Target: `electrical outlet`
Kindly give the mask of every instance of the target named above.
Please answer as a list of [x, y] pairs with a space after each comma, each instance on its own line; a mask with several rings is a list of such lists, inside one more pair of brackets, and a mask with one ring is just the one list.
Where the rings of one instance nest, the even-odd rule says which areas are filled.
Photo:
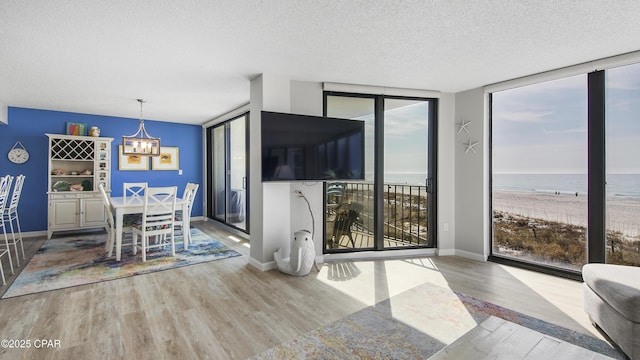
[[179, 169], [178, 171], [178, 175], [183, 175], [183, 173], [182, 169]]

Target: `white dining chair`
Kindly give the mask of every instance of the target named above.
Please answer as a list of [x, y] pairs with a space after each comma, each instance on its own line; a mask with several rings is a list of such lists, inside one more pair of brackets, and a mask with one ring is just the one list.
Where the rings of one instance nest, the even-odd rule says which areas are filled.
[[[107, 226], [105, 227], [107, 232], [107, 239], [105, 243], [105, 251], [107, 251], [107, 256], [110, 257], [113, 255], [113, 251], [116, 246], [115, 242], [116, 238], [115, 234], [116, 226], [114, 216], [114, 210], [111, 203], [109, 196], [104, 188], [104, 187], [101, 183], [98, 187], [104, 204], [105, 212], [107, 219]], [[131, 225], [123, 221], [123, 229], [122, 227], [123, 234], [122, 239], [124, 239], [124, 234], [131, 234]], [[138, 215], [138, 218], [140, 218], [140, 214], [130, 214], [133, 215]]]
[[182, 197], [183, 201], [187, 203], [187, 211], [184, 215], [181, 209], [176, 210], [175, 224], [176, 230], [179, 228], [183, 236], [183, 241], [184, 249], [187, 250], [190, 240], [190, 226], [187, 230], [182, 228], [183, 220], [185, 220], [187, 224], [190, 224], [191, 211], [193, 206], [194, 200], [198, 190], [200, 184], [191, 183], [187, 183]]
[[[2, 219], [3, 223], [9, 223], [9, 227], [12, 235], [10, 240], [9, 245], [13, 245], [15, 254], [16, 264], [19, 268], [20, 262], [18, 251], [18, 244], [20, 245], [23, 261], [25, 258], [24, 249], [18, 212], [18, 207], [25, 178], [24, 174], [16, 177], [11, 198], [6, 204], [4, 209], [0, 214], [2, 214]], [[15, 221], [18, 234], [16, 239], [13, 222]]]
[[[3, 214], [6, 206], [9, 192], [13, 179], [13, 178], [10, 174], [0, 178], [0, 214]], [[4, 221], [0, 221], [0, 227], [2, 227], [4, 236], [5, 244], [5, 248], [0, 249], [0, 257], [6, 254], [9, 261], [11, 272], [13, 274], [15, 274], [11, 257], [9, 243], [6, 231], [6, 226]], [[2, 273], [3, 281], [4, 286], [4, 272]], [[0, 263], [0, 267], [2, 266]]]
[[144, 191], [148, 186], [148, 182], [123, 182], [123, 190], [122, 195], [125, 199], [134, 197], [138, 197], [140, 198], [144, 196]]
[[112, 256], [113, 251], [115, 244], [115, 224], [113, 215], [113, 211], [109, 197], [102, 183], [98, 187], [102, 198], [106, 216], [106, 223], [107, 239], [105, 245], [105, 250], [108, 251], [108, 257]]
[[[167, 236], [170, 240], [171, 256], [175, 256], [175, 234], [174, 223], [176, 208], [176, 201], [177, 187], [147, 187], [144, 194], [144, 201], [142, 217], [142, 223], [132, 227], [133, 243], [133, 254], [136, 254], [138, 246], [138, 237], [141, 238], [140, 245], [142, 256], [142, 261], [146, 263], [146, 256], [147, 250], [157, 247], [164, 248], [167, 244]], [[148, 239], [153, 236], [156, 237], [156, 243], [152, 246]]]
[[[145, 193], [145, 189], [149, 186], [147, 182], [123, 182], [123, 191], [122, 195], [125, 202], [129, 199], [135, 198], [142, 199]], [[124, 214], [123, 221], [124, 227], [130, 228], [135, 225], [139, 225], [141, 222], [141, 214]]]

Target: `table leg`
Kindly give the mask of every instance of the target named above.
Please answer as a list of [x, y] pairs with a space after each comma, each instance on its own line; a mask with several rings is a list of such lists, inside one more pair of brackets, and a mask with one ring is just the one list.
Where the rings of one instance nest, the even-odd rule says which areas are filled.
[[116, 231], [115, 237], [116, 245], [116, 261], [120, 261], [121, 259], [122, 238], [123, 230], [123, 217], [124, 215], [122, 210], [117, 208], [116, 213], [116, 227], [115, 231]]
[[182, 215], [182, 220], [183, 238], [184, 250], [187, 250], [190, 242], [190, 220], [187, 211], [189, 211], [188, 206], [188, 204], [184, 204], [182, 207], [183, 217]]

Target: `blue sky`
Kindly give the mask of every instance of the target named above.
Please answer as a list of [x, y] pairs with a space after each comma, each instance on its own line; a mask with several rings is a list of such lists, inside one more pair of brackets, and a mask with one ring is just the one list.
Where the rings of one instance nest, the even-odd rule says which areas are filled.
[[[492, 138], [493, 152], [492, 164], [494, 173], [585, 173], [587, 161], [586, 155], [587, 99], [586, 87], [587, 79], [586, 74], [494, 93], [493, 98]], [[611, 173], [640, 173], [640, 123], [640, 64], [636, 64], [606, 71], [607, 87], [607, 170]]]
[[[385, 111], [385, 174], [390, 175], [389, 179], [393, 182], [405, 182], [396, 174], [418, 174], [422, 176], [407, 177], [406, 181], [424, 183], [427, 173], [427, 140], [429, 103], [425, 101], [416, 102], [407, 100], [386, 100], [394, 103], [385, 104], [391, 106], [399, 106]], [[373, 113], [356, 118], [365, 121], [365, 146], [367, 179], [372, 180], [373, 176], [374, 151], [373, 146], [374, 134]]]
[[409, 173], [414, 174], [418, 173], [426, 176], [427, 172], [427, 145], [429, 102], [418, 102], [410, 105], [399, 107], [385, 112], [385, 173]]

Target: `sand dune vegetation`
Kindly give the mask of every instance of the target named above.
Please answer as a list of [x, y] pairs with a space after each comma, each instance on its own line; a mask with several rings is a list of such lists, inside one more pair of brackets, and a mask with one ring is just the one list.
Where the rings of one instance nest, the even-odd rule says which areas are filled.
[[[529, 258], [536, 261], [558, 266], [579, 269], [585, 263], [586, 255], [586, 228], [583, 226], [523, 216], [500, 211], [494, 211], [493, 233], [495, 245], [501, 254]], [[640, 240], [627, 236], [618, 231], [607, 231], [607, 263], [640, 266]]]

